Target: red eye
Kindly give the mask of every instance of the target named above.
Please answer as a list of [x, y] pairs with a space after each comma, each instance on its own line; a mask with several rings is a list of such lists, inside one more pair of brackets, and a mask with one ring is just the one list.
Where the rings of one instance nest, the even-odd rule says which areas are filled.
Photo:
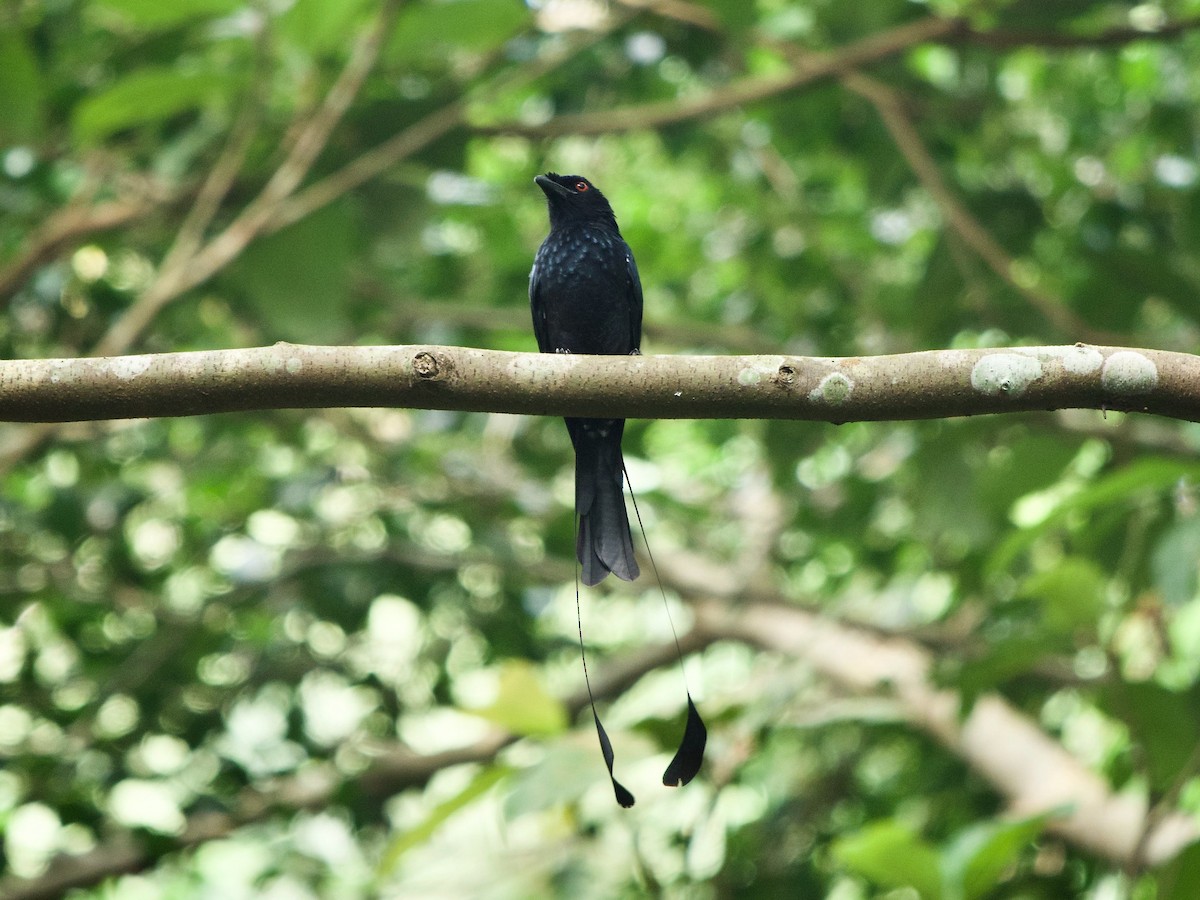
[[575, 190], [581, 193], [586, 192], [589, 188], [589, 184], [584, 181], [578, 181], [575, 185]]

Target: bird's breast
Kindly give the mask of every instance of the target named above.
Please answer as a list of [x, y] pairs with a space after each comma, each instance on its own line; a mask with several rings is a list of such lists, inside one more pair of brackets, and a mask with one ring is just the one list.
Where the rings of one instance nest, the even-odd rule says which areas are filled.
[[544, 275], [578, 284], [585, 283], [594, 283], [602, 286], [619, 285], [625, 280], [625, 243], [587, 232], [571, 233], [556, 240], [548, 239], [539, 253], [539, 263], [544, 265]]
[[631, 313], [634, 300], [627, 260], [628, 248], [620, 237], [601, 230], [574, 229], [551, 233], [539, 250], [535, 262], [539, 296], [553, 348], [578, 353], [627, 354], [637, 346], [637, 336], [632, 334]]

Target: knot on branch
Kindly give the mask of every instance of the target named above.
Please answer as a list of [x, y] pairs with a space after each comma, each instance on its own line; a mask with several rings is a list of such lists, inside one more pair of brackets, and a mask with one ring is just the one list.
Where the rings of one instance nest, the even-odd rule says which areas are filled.
[[417, 377], [423, 380], [436, 380], [440, 378], [441, 374], [441, 369], [438, 361], [433, 354], [427, 351], [421, 351], [414, 356], [413, 361], [413, 370]]

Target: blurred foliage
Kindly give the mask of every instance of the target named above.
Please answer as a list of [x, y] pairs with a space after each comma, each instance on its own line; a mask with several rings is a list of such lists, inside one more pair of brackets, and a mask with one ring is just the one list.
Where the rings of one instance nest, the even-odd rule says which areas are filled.
[[[568, 721], [561, 699], [580, 689], [571, 575], [570, 446], [558, 420], [395, 410], [330, 410], [69, 426], [39, 444], [11, 425], [0, 481], [0, 809], [5, 870], [36, 879], [58, 852], [81, 853], [131, 833], [150, 865], [79, 896], [837, 897], [1184, 897], [1195, 882], [1195, 849], [1159, 871], [1126, 870], [1047, 834], [1045, 818], [1013, 819], [985, 778], [881, 705], [845, 695], [794, 661], [720, 641], [686, 666], [712, 732], [705, 773], [681, 792], [651, 789], [684, 722], [678, 671], [648, 674], [607, 710], [621, 776], [641, 798], [630, 813], [614, 806], [588, 720]], [[1200, 335], [1197, 32], [1166, 27], [1200, 14], [1196, 0], [1150, 2], [689, 2], [409, 0], [383, 39], [378, 60], [306, 175], [312, 185], [457, 102], [466, 118], [295, 220], [269, 222], [237, 257], [164, 306], [132, 350], [219, 348], [276, 342], [445, 343], [532, 351], [525, 278], [547, 219], [532, 175], [546, 170], [586, 172], [610, 197], [646, 282], [647, 352], [790, 352], [835, 355], [1080, 340], [1068, 322], [1131, 345], [1193, 350]], [[735, 570], [755, 553], [754, 584], [799, 605], [936, 646], [939, 681], [965, 700], [997, 690], [1114, 787], [1200, 813], [1196, 747], [1200, 734], [1200, 425], [1078, 412], [928, 423], [631, 422], [625, 444], [645, 523], [660, 561], [691, 553]], [[10, 0], [0, 10], [0, 347], [6, 357], [82, 356], [146, 297], [209, 171], [240, 138], [245, 150], [206, 234], [226, 228], [278, 170], [378, 11], [369, 0]], [[928, 15], [965, 15], [973, 30], [881, 59], [862, 70], [894, 98], [949, 192], [1007, 260], [993, 267], [914, 168], [870, 96], [831, 79], [687, 120], [604, 133], [611, 109], [711, 96]], [[670, 634], [650, 575], [633, 587], [585, 594], [585, 631], [601, 673]], [[357, 779], [385, 752], [435, 753], [468, 745], [498, 724], [521, 738], [490, 763], [450, 765], [394, 796], [369, 796]], [[316, 809], [248, 810], [244, 798], [332, 771], [340, 786]], [[242, 817], [243, 827], [180, 852], [175, 840], [208, 812]], [[559, 117], [580, 112], [601, 123], [591, 136], [547, 136]], [[91, 213], [133, 208], [107, 224]]]

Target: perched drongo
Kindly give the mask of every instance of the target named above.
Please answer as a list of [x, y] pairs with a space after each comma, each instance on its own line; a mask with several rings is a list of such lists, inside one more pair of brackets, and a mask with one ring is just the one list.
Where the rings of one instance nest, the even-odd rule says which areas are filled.
[[[618, 355], [639, 353], [643, 299], [638, 271], [631, 250], [621, 236], [610, 202], [583, 176], [548, 173], [535, 179], [548, 200], [550, 231], [537, 253], [530, 277], [530, 298], [534, 330], [541, 352]], [[623, 493], [624, 464], [621, 449], [624, 419], [566, 418], [566, 425], [576, 454], [575, 501], [579, 522], [576, 551], [585, 585], [596, 585], [610, 572], [627, 581], [639, 576]]]
[[[631, 250], [621, 236], [613, 211], [605, 196], [583, 176], [548, 173], [534, 179], [547, 198], [551, 231], [538, 250], [530, 277], [530, 299], [535, 333], [541, 352], [616, 355], [638, 354], [640, 345], [643, 296], [639, 275]], [[576, 455], [575, 501], [579, 524], [576, 540], [576, 551], [585, 585], [596, 585], [610, 572], [627, 581], [639, 576], [623, 494], [624, 465], [621, 448], [624, 419], [566, 418], [566, 424]], [[675, 786], [691, 782], [701, 767], [708, 732], [689, 694], [687, 719], [681, 745], [662, 776], [664, 785]], [[634, 796], [615, 779], [613, 747], [598, 717], [593, 699], [591, 707], [602, 751], [618, 803], [625, 808], [634, 805]], [[580, 650], [590, 698], [582, 629], [579, 625]]]

